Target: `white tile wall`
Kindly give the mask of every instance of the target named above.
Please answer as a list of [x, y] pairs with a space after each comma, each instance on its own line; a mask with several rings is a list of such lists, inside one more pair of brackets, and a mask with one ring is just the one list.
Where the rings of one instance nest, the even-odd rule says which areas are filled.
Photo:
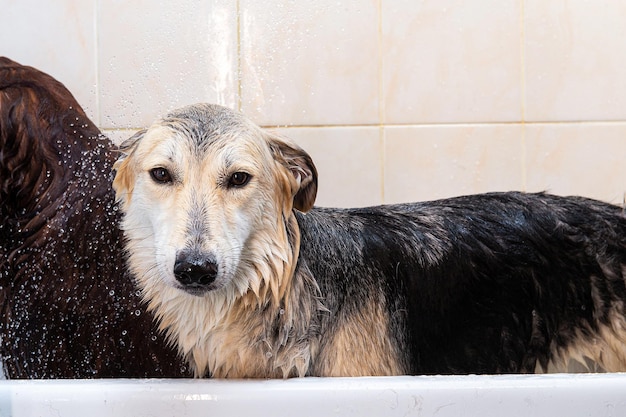
[[404, 0], [382, 0], [382, 47], [384, 122], [392, 124], [481, 122], [519, 121], [521, 116], [521, 69], [520, 20], [521, 0], [485, 0], [475, 1], [441, 0], [426, 1]]
[[525, 169], [527, 173], [527, 187], [529, 191], [547, 191], [563, 195], [578, 194], [620, 204], [623, 203], [626, 190], [626, 123], [599, 123], [597, 124], [551, 124], [526, 126], [526, 152]]
[[68, 86], [97, 124], [119, 142], [171, 108], [199, 101], [210, 101], [238, 108], [264, 126], [281, 127], [280, 133], [294, 138], [311, 153], [320, 171], [319, 204], [346, 206], [429, 199], [494, 190], [548, 190], [561, 194], [579, 194], [621, 203], [626, 186], [626, 11], [626, 3], [612, 0], [472, 0], [320, 0], [316, 1], [192, 0], [165, 2], [106, 0], [57, 0], [53, 2], [0, 0], [0, 54], [50, 73]]
[[138, 127], [147, 125], [158, 115], [172, 109], [196, 102], [209, 101], [231, 106], [236, 105], [237, 47], [236, 3], [228, 0], [179, 0], [172, 2], [101, 0], [99, 4], [98, 22], [99, 88], [101, 105], [100, 112], [101, 126], [105, 128]]
[[347, 0], [340, 2], [333, 0], [299, 1], [269, 0], [241, 0], [241, 88], [242, 110], [260, 123], [267, 125], [336, 125], [377, 124], [379, 120], [379, 53], [378, 2], [374, 0]]
[[23, 64], [36, 67], [59, 79], [71, 90], [90, 117], [98, 124], [98, 105], [96, 60], [97, 56], [96, 33], [96, 0], [56, 1], [44, 2], [37, 0], [0, 0], [0, 54]]
[[522, 166], [522, 127], [518, 125], [497, 125], [463, 125], [390, 127], [385, 129], [385, 163], [384, 196], [385, 202], [406, 202], [493, 191], [519, 190], [523, 189]]
[[604, 0], [587, 1], [583, 0], [525, 0], [525, 42], [527, 75], [526, 110], [528, 121], [626, 120], [626, 5], [624, 1]]

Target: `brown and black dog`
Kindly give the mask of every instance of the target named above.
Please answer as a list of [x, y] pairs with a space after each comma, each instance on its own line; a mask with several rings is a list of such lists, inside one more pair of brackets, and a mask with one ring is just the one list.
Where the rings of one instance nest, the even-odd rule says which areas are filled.
[[186, 366], [168, 346], [155, 328], [151, 315], [147, 313], [125, 267], [121, 232], [117, 226], [121, 217], [114, 204], [112, 166], [117, 156], [111, 143], [88, 118], [68, 90], [53, 78], [33, 68], [20, 65], [6, 58], [0, 58], [0, 353], [6, 375], [11, 378], [165, 377], [177, 377], [189, 375]]
[[116, 168], [115, 188], [125, 216], [120, 226], [126, 231], [129, 266], [160, 325], [198, 376], [239, 377], [346, 376], [455, 373], [490, 373], [567, 371], [571, 364], [587, 370], [626, 371], [626, 218], [621, 207], [583, 198], [509, 192], [474, 195], [435, 201], [353, 209], [313, 208], [317, 187], [317, 171], [309, 154], [288, 139], [275, 136], [232, 109], [210, 104], [197, 104], [174, 110], [124, 143]]

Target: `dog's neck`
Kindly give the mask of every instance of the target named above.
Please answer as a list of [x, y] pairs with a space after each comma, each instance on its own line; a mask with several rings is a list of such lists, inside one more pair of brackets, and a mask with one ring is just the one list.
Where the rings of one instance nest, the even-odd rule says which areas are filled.
[[305, 271], [295, 272], [300, 242], [300, 235], [296, 217], [292, 213], [282, 220], [283, 227], [279, 227], [278, 236], [255, 236], [255, 253], [245, 258], [262, 260], [255, 263], [242, 263], [237, 273], [244, 278], [236, 281], [251, 283], [247, 288], [239, 289], [233, 284], [199, 297], [168, 286], [159, 280], [141, 279], [142, 274], [138, 274], [138, 282], [145, 299], [149, 301], [148, 308], [155, 316], [169, 340], [188, 361], [197, 377], [210, 375], [216, 377], [275, 377], [304, 376], [309, 368], [312, 351], [317, 350], [311, 336], [314, 332], [317, 312], [324, 308], [319, 303], [315, 281]]

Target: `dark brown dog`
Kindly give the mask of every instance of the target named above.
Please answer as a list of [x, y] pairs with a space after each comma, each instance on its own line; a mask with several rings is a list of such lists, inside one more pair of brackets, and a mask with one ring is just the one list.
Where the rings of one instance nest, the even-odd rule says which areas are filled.
[[0, 58], [0, 350], [6, 375], [11, 378], [163, 377], [188, 376], [187, 368], [154, 327], [151, 315], [147, 314], [131, 278], [125, 270], [121, 233], [118, 227], [120, 217], [114, 205], [112, 165], [116, 158], [111, 142], [100, 133], [65, 87], [49, 76], [33, 68], [20, 65], [6, 58]]

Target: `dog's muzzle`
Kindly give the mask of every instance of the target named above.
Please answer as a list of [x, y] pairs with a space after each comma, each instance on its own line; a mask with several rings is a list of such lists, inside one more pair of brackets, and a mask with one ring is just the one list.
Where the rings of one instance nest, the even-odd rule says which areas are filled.
[[183, 286], [186, 291], [195, 294], [203, 293], [211, 289], [211, 286], [214, 282], [218, 273], [218, 265], [213, 257], [187, 251], [182, 251], [177, 254], [174, 269], [174, 275], [178, 282]]

